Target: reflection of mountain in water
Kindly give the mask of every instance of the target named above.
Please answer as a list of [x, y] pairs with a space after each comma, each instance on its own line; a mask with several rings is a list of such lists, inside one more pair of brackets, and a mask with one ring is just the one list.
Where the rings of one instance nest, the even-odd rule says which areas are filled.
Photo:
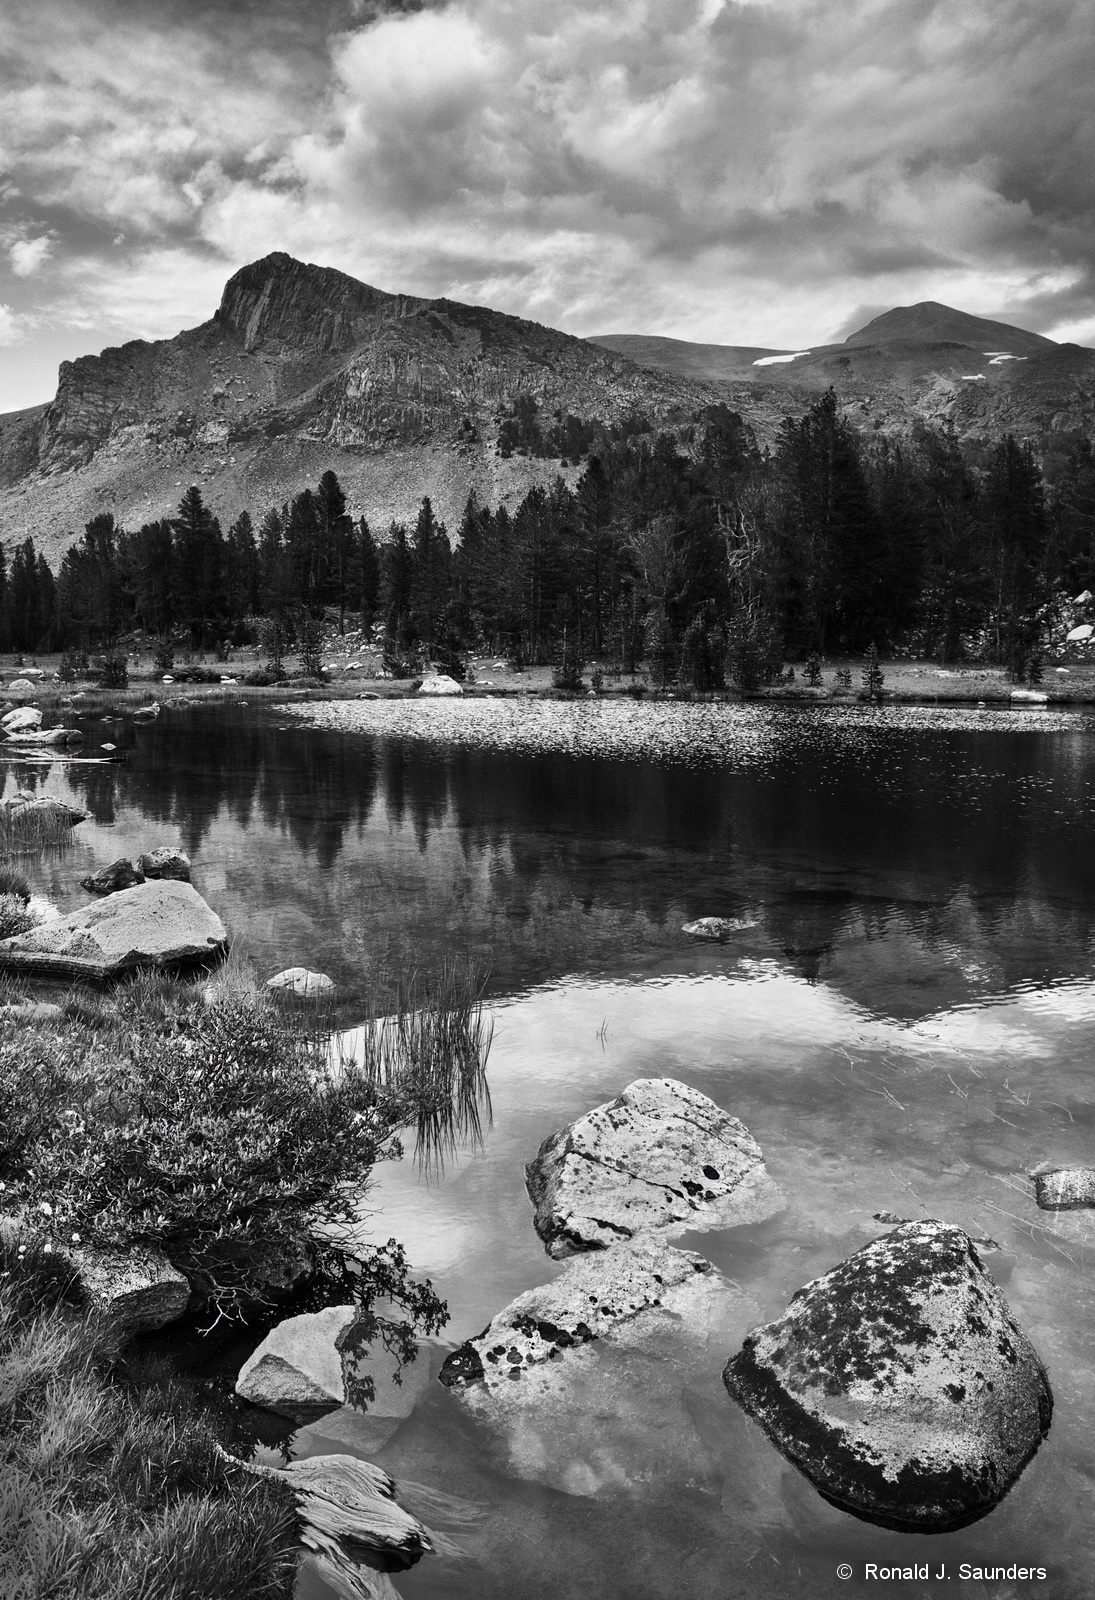
[[[648, 762], [461, 748], [279, 725], [248, 710], [170, 713], [151, 726], [111, 733], [129, 751], [126, 765], [54, 768], [47, 787], [69, 787], [103, 827], [85, 825], [80, 848], [96, 862], [175, 837], [193, 858], [195, 879], [264, 966], [300, 961], [340, 971], [344, 982], [386, 963], [435, 964], [445, 953], [470, 951], [491, 964], [498, 991], [580, 970], [621, 973], [669, 960], [677, 971], [747, 955], [787, 963], [880, 1009], [911, 1016], [984, 988], [1047, 980], [1086, 969], [1095, 891], [1086, 731], [981, 733], [874, 731], [869, 740], [774, 738], [768, 758], [741, 768], [690, 768]], [[758, 925], [722, 949], [699, 950], [680, 937], [680, 922], [704, 913], [754, 918]]]

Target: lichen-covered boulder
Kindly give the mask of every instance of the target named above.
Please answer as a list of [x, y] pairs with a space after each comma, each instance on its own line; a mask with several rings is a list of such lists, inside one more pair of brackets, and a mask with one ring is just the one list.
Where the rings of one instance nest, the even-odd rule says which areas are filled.
[[1034, 1175], [1037, 1205], [1043, 1210], [1072, 1210], [1095, 1208], [1095, 1169], [1074, 1167], [1038, 1171]]
[[986, 1515], [1011, 1488], [1049, 1430], [1053, 1399], [1045, 1370], [963, 1230], [941, 1221], [909, 1222], [867, 1245], [796, 1293], [783, 1317], [751, 1333], [723, 1371], [726, 1389], [828, 1501], [860, 1518], [889, 1528], [932, 1533], [962, 1527]]
[[221, 920], [189, 884], [169, 880], [142, 884], [114, 893], [89, 906], [50, 921], [26, 933], [0, 941], [0, 968], [104, 980], [142, 968], [168, 968], [208, 963], [224, 955], [229, 940]]
[[527, 1188], [535, 1209], [535, 1228], [555, 1260], [583, 1250], [599, 1250], [643, 1232], [686, 1228], [703, 1230], [762, 1220], [783, 1208], [783, 1195], [767, 1173], [761, 1149], [744, 1125], [701, 1093], [671, 1078], [634, 1080], [613, 1102], [597, 1108], [546, 1140], [526, 1170]]
[[688, 1485], [718, 1481], [721, 1471], [694, 1420], [696, 1402], [709, 1414], [716, 1404], [724, 1343], [742, 1337], [756, 1314], [756, 1304], [698, 1253], [676, 1249], [655, 1238], [638, 1238], [606, 1251], [574, 1257], [555, 1280], [518, 1296], [480, 1334], [449, 1355], [439, 1376], [478, 1427], [483, 1444], [499, 1457], [507, 1473], [581, 1496], [641, 1488], [652, 1482]]
[[101, 895], [108, 895], [131, 887], [144, 881], [144, 873], [128, 858], [119, 858], [108, 865], [81, 879], [81, 886], [89, 892]]
[[191, 1296], [190, 1283], [159, 1250], [134, 1247], [127, 1251], [111, 1252], [73, 1246], [68, 1250], [91, 1306], [105, 1316], [128, 1337], [161, 1328], [182, 1316], [187, 1309]]

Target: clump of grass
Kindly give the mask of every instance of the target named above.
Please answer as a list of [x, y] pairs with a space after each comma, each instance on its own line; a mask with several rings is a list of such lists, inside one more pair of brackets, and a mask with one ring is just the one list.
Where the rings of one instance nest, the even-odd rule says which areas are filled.
[[290, 1600], [298, 1554], [297, 1519], [292, 1494], [275, 1481], [253, 1479], [233, 1470], [219, 1453], [214, 1419], [183, 1386], [162, 1372], [121, 1368], [113, 1334], [76, 1303], [66, 1276], [44, 1251], [9, 1238], [0, 1239], [0, 1431], [5, 1445], [0, 1470], [0, 1594], [10, 1600], [193, 1600], [195, 1596]]
[[31, 891], [29, 882], [25, 875], [15, 867], [0, 862], [0, 896], [10, 896], [18, 898], [25, 906], [31, 896]]
[[35, 925], [35, 918], [27, 911], [27, 902], [15, 894], [0, 892], [0, 941], [28, 931]]
[[440, 1168], [461, 1142], [479, 1142], [492, 1114], [486, 1070], [494, 1024], [482, 1001], [488, 976], [469, 961], [447, 961], [432, 977], [415, 972], [395, 986], [394, 1006], [386, 1011], [374, 1008], [354, 1035], [353, 1065], [384, 1098], [394, 1121], [415, 1128], [417, 1158], [427, 1170]]
[[46, 807], [30, 803], [14, 804], [9, 802], [0, 804], [0, 858], [36, 854], [47, 849], [63, 849], [72, 842], [73, 818], [62, 805]]

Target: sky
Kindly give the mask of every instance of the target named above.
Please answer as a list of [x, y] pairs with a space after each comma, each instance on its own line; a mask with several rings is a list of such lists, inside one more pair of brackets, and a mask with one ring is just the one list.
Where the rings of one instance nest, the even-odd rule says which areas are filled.
[[625, 332], [798, 350], [842, 337], [882, 310], [928, 298], [1080, 343], [1095, 343], [1095, 28], [1090, 0], [474, 0], [444, 4], [382, 0], [5, 0], [0, 11], [0, 412], [51, 399], [59, 362], [134, 338], [164, 338], [210, 317], [233, 270], [275, 249], [344, 271], [384, 289], [490, 305], [582, 335]]

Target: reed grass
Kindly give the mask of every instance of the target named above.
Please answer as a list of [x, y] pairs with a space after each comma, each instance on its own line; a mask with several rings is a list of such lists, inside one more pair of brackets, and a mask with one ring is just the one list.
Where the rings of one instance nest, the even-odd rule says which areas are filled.
[[470, 961], [448, 960], [434, 975], [414, 971], [394, 985], [394, 1009], [382, 1009], [374, 1003], [359, 1029], [353, 1030], [351, 1050], [336, 1040], [336, 1056], [341, 1071], [355, 1070], [389, 1102], [391, 1112], [415, 1130], [415, 1157], [426, 1172], [438, 1173], [463, 1143], [479, 1144], [492, 1119], [491, 1103], [486, 1068], [493, 1035], [493, 1020], [482, 1003], [489, 974]]

